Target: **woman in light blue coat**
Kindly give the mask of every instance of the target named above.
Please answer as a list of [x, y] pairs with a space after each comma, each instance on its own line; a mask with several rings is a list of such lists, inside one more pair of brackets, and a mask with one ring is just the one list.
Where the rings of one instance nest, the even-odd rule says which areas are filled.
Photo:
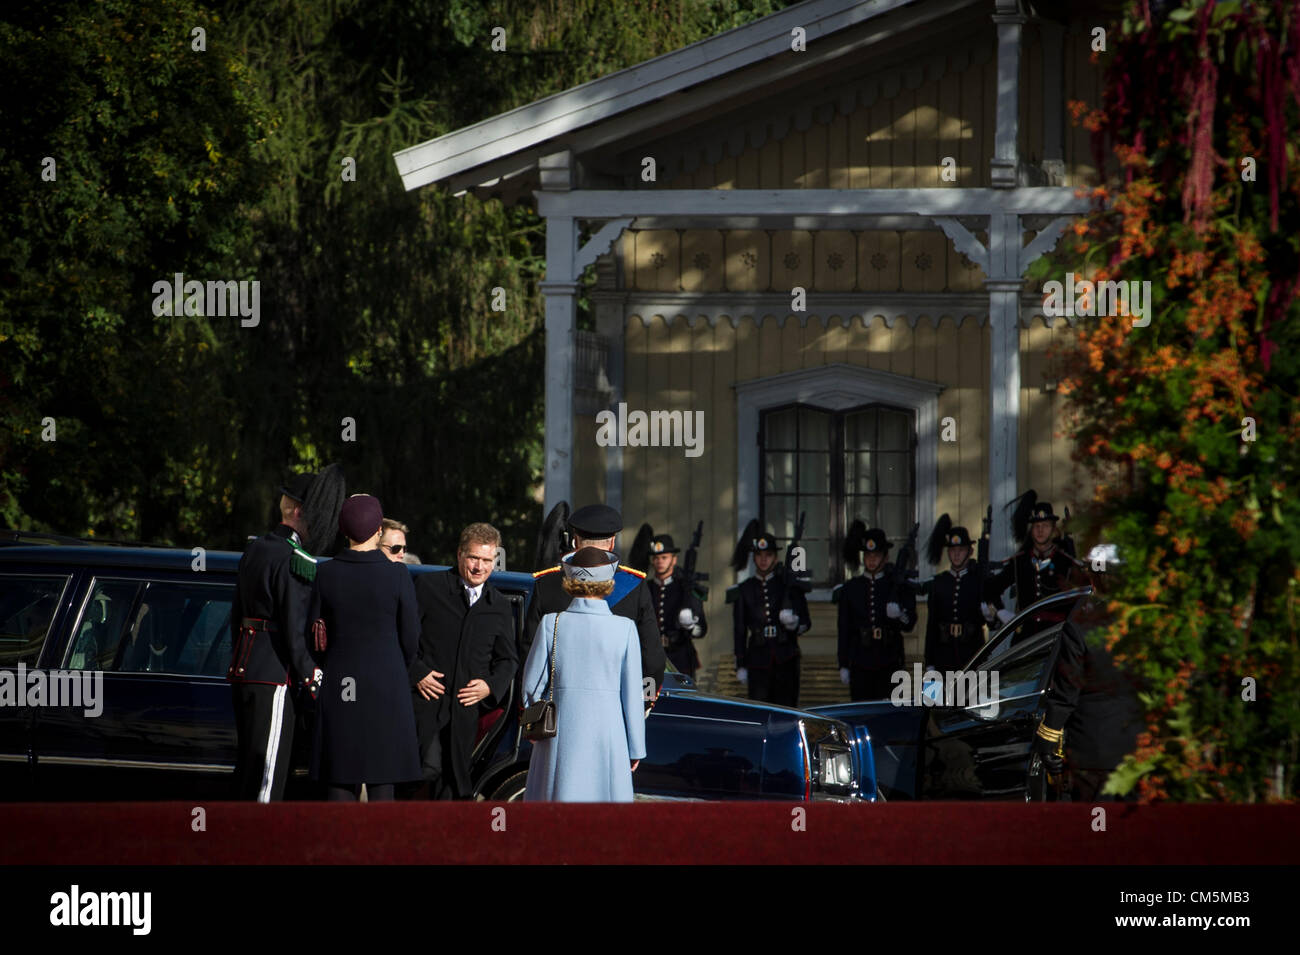
[[556, 645], [555, 672], [556, 737], [534, 741], [525, 795], [527, 801], [630, 802], [633, 798], [632, 773], [645, 753], [645, 725], [639, 637], [633, 621], [613, 614], [603, 598], [612, 591], [617, 555], [589, 546], [563, 558], [564, 588], [574, 599], [566, 611], [543, 616], [523, 669], [524, 706], [547, 698], [552, 642]]

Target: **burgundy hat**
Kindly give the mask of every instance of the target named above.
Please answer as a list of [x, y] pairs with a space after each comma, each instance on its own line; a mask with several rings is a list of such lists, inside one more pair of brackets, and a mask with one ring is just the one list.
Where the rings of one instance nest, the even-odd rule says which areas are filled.
[[369, 540], [380, 528], [383, 518], [382, 508], [378, 499], [370, 495], [358, 494], [350, 497], [342, 504], [339, 520], [339, 529], [350, 539], [357, 542]]

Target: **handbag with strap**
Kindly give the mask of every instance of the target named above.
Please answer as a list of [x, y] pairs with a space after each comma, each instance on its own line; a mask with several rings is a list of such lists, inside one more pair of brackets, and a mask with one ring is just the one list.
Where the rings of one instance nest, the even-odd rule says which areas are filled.
[[548, 698], [537, 702], [525, 708], [520, 718], [523, 735], [528, 740], [540, 740], [555, 737], [557, 733], [557, 713], [554, 701], [555, 659], [559, 613], [557, 613], [553, 627], [552, 644], [550, 655], [550, 675], [548, 683]]

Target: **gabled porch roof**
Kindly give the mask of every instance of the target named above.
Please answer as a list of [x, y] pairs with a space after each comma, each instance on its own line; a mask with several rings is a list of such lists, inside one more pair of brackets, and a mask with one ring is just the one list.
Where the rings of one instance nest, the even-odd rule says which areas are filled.
[[[567, 148], [579, 156], [609, 149], [624, 141], [649, 142], [672, 130], [680, 130], [762, 97], [764, 90], [788, 92], [792, 85], [804, 85], [849, 70], [863, 70], [862, 52], [889, 42], [934, 21], [950, 22], [953, 15], [967, 8], [987, 8], [987, 0], [808, 0], [778, 13], [395, 153], [394, 159], [408, 191], [440, 181], [456, 192], [493, 187], [517, 195], [539, 187], [541, 156]], [[794, 28], [806, 30], [806, 52], [793, 52], [791, 42]]]

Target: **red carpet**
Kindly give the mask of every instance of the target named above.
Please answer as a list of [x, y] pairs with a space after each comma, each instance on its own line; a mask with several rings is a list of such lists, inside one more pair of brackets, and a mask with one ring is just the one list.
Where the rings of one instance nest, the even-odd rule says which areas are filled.
[[1106, 806], [1106, 832], [1092, 830], [1092, 806], [959, 803], [806, 806], [805, 831], [794, 831], [791, 803], [667, 803], [619, 805], [389, 803], [333, 806], [321, 803], [250, 804], [207, 803], [205, 832], [192, 830], [193, 805], [173, 803], [10, 805], [0, 809], [5, 836], [0, 843], [0, 864], [378, 864], [530, 863], [747, 864], [1293, 864], [1300, 860], [1300, 805]]

